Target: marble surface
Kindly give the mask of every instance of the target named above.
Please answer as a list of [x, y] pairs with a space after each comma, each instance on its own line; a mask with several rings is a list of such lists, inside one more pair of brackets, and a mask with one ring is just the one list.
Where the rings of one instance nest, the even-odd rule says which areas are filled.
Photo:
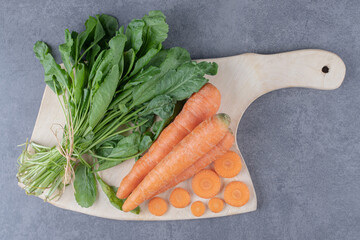
[[[0, 0], [0, 149], [1, 155], [0, 182], [0, 239], [199, 239], [360, 239], [360, 119], [360, 1], [294, 1], [261, 1], [255, 0], [233, 1], [167, 1], [163, 0], [149, 1], [67, 1], [26, 1], [22, 0], [10, 1]], [[206, 220], [155, 222], [117, 221], [98, 218], [56, 208], [35, 197], [27, 196], [17, 185], [16, 175], [17, 169], [16, 161], [21, 149], [17, 145], [23, 143], [31, 135], [44, 88], [43, 70], [32, 52], [33, 44], [38, 40], [45, 41], [54, 48], [63, 42], [63, 30], [67, 28], [78, 31], [84, 29], [83, 23], [90, 14], [105, 13], [116, 16], [121, 24], [125, 24], [134, 17], [139, 18], [152, 9], [161, 9], [166, 15], [171, 29], [165, 47], [180, 46], [189, 50], [193, 58], [208, 58], [228, 56], [247, 52], [272, 53], [307, 48], [318, 48], [335, 52], [343, 59], [347, 67], [347, 73], [343, 85], [335, 91], [322, 91], [306, 89], [288, 89], [272, 92], [255, 101], [246, 112], [241, 122], [237, 137], [256, 189], [258, 200], [258, 210], [252, 213]], [[54, 55], [59, 61], [59, 54]]]

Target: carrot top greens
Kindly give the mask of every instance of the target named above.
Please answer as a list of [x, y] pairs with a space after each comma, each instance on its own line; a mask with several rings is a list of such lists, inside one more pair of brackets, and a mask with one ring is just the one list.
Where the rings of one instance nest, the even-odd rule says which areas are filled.
[[[24, 184], [26, 193], [38, 196], [42, 194], [48, 199], [60, 196], [65, 186], [73, 181], [76, 202], [83, 207], [89, 207], [95, 202], [98, 192], [96, 182], [97, 180], [113, 205], [121, 210], [122, 202], [115, 199], [112, 190], [95, 172], [113, 167], [128, 159], [137, 158], [148, 149], [153, 142], [178, 111], [173, 112], [177, 102], [186, 99], [199, 90], [208, 80], [204, 78], [204, 74], [215, 75], [217, 71], [216, 63], [201, 62], [197, 63], [191, 60], [190, 55], [185, 49], [178, 47], [164, 49], [162, 43], [167, 38], [168, 28], [164, 14], [159, 11], [151, 11], [141, 19], [134, 19], [126, 27], [120, 26], [115, 18], [107, 15], [90, 16], [85, 23], [85, 31], [78, 33], [65, 30], [65, 42], [58, 47], [64, 67], [64, 69], [54, 60], [47, 45], [43, 41], [36, 42], [34, 49], [35, 54], [44, 68], [44, 81], [58, 96], [66, 121], [63, 127], [63, 136], [58, 146], [46, 147], [33, 142], [29, 143], [35, 153], [30, 153], [26, 146], [19, 159], [18, 181]], [[90, 155], [91, 159], [87, 160], [83, 158], [84, 154]]]

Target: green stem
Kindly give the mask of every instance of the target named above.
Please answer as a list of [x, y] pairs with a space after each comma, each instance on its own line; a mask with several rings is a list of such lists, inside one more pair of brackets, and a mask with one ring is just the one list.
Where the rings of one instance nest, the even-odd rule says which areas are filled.
[[131, 156], [123, 158], [117, 158], [105, 157], [94, 154], [92, 151], [89, 151], [89, 154], [93, 157], [94, 157], [98, 159], [109, 161], [120, 162], [125, 161], [139, 156], [145, 151], [143, 151]]

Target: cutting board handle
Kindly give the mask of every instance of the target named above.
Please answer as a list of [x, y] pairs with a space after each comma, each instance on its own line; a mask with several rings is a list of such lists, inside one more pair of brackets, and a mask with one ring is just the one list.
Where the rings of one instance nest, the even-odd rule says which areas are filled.
[[261, 68], [258, 68], [258, 80], [266, 92], [278, 89], [292, 87], [299, 87], [312, 88], [324, 90], [330, 90], [338, 88], [341, 84], [345, 76], [346, 68], [344, 63], [338, 55], [328, 51], [313, 49], [308, 49], [268, 55], [253, 54], [254, 62], [261, 62]]
[[219, 64], [219, 71], [217, 76], [211, 76], [210, 81], [218, 87], [223, 96], [220, 111], [228, 113], [232, 119], [232, 129], [236, 129], [241, 118], [248, 106], [259, 97], [269, 92], [279, 89], [293, 87], [298, 87], [311, 88], [323, 90], [330, 90], [338, 88], [344, 80], [346, 69], [345, 65], [341, 58], [334, 53], [322, 50], [314, 49], [306, 49], [276, 54], [264, 55], [262, 54], [248, 53], [235, 56], [217, 59], [207, 59], [214, 60]]

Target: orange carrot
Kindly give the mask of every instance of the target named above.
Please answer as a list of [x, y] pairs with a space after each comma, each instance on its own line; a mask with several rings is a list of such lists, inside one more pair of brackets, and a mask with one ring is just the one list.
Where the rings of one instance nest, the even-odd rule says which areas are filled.
[[174, 189], [170, 195], [170, 196], [169, 200], [172, 205], [177, 208], [184, 208], [189, 205], [191, 200], [189, 192], [182, 188], [178, 188]]
[[201, 171], [194, 176], [192, 180], [192, 188], [195, 194], [203, 198], [211, 198], [215, 196], [220, 190], [221, 186], [221, 182], [220, 178], [214, 171], [207, 169]]
[[130, 172], [123, 179], [117, 192], [117, 197], [121, 199], [127, 198], [129, 195], [152, 169], [187, 135], [199, 124], [203, 121], [214, 115], [218, 110], [220, 105], [221, 97], [219, 90], [211, 84], [207, 83], [196, 93], [195, 93], [188, 99], [181, 112], [169, 126], [164, 129], [158, 138], [150, 148], [146, 154], [136, 162]]
[[124, 202], [123, 211], [127, 212], [135, 208], [140, 204], [151, 197], [163, 187], [195, 162], [217, 144], [218, 144], [228, 131], [228, 127], [230, 123], [230, 119], [228, 115], [224, 114], [218, 114], [206, 120], [199, 125], [187, 136], [178, 144], [174, 148], [154, 169], [149, 172], [149, 173]]
[[205, 211], [206, 207], [204, 203], [200, 201], [198, 201], [194, 202], [191, 206], [191, 211], [194, 216], [199, 217], [203, 215]]
[[238, 154], [232, 151], [229, 151], [223, 155], [215, 160], [214, 163], [214, 169], [219, 176], [226, 178], [231, 178], [236, 176], [240, 171], [242, 167], [241, 158]]
[[230, 130], [221, 141], [212, 149], [183, 172], [179, 175], [176, 177], [169, 183], [155, 194], [153, 195], [155, 196], [175, 186], [179, 183], [184, 181], [190, 178], [200, 171], [206, 167], [216, 159], [226, 153], [230, 148], [233, 144], [235, 140], [233, 135]]
[[159, 197], [154, 197], [156, 198], [151, 199], [148, 204], [148, 208], [151, 214], [155, 215], [156, 216], [161, 216], [166, 213], [167, 209], [168, 209], [168, 205], [165, 200]]
[[218, 213], [222, 211], [224, 206], [224, 201], [222, 199], [218, 198], [213, 198], [209, 200], [208, 205], [209, 208], [212, 212], [217, 213]]
[[233, 181], [226, 186], [224, 192], [224, 199], [226, 203], [232, 206], [239, 207], [243, 206], [244, 205], [249, 201], [250, 195], [249, 190], [246, 184], [242, 182], [238, 181]]

